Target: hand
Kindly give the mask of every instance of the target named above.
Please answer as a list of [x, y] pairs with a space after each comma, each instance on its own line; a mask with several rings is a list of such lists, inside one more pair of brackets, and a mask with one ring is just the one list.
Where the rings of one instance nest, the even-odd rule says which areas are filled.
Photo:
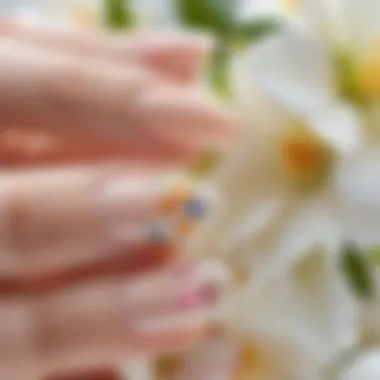
[[177, 245], [207, 209], [209, 196], [189, 183], [164, 182], [156, 167], [121, 168], [117, 166], [20, 171], [26, 165], [78, 162], [119, 158], [124, 161], [151, 162], [159, 160], [166, 163], [185, 162], [201, 151], [211, 137], [230, 138], [235, 130], [233, 121], [220, 110], [193, 96], [189, 67], [185, 76], [179, 75], [181, 56], [170, 54], [183, 48], [183, 55], [198, 56], [193, 62], [194, 78], [197, 64], [204, 56], [193, 42], [155, 38], [138, 47], [132, 42], [116, 42], [115, 55], [102, 53], [112, 46], [111, 39], [105, 39], [100, 48], [95, 45], [97, 38], [60, 36], [58, 46], [52, 47], [51, 41], [57, 41], [59, 37], [11, 25], [4, 29], [0, 42], [0, 148], [4, 170], [0, 176], [0, 370], [6, 380], [40, 379], [48, 374], [117, 364], [134, 355], [147, 355], [187, 345], [200, 334], [206, 321], [204, 311], [219, 300], [227, 274], [219, 264], [178, 262]]
[[8, 164], [50, 164], [60, 162], [89, 162], [111, 160], [174, 164], [182, 164], [191, 160], [210, 145], [225, 145], [236, 133], [235, 121], [228, 113], [213, 103], [200, 91], [195, 89], [195, 80], [210, 48], [210, 43], [199, 37], [175, 35], [156, 36], [144, 34], [128, 37], [96, 35], [41, 30], [31, 27], [24, 27], [13, 24], [3, 24], [0, 28], [0, 123], [3, 131], [0, 137], [0, 162]]

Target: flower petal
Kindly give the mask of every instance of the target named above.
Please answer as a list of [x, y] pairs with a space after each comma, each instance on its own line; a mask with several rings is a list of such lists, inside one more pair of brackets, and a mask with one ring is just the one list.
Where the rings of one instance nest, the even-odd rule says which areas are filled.
[[361, 121], [353, 108], [337, 102], [330, 107], [312, 117], [310, 124], [316, 133], [327, 141], [331, 147], [335, 148], [341, 153], [347, 153], [352, 152], [356, 149], [361, 146], [364, 138], [362, 125]]
[[286, 206], [288, 189], [286, 181], [281, 175], [281, 164], [277, 158], [273, 141], [271, 137], [260, 133], [256, 133], [256, 139], [248, 133], [227, 156], [226, 160], [215, 174], [213, 180], [223, 200], [210, 217], [199, 229], [190, 243], [191, 252], [197, 256], [214, 256], [227, 259], [234, 269], [245, 265], [239, 257], [237, 250], [241, 243], [253, 235], [259, 234], [278, 218], [277, 214]]
[[346, 0], [301, 0], [303, 9], [305, 13], [308, 22], [328, 46], [335, 47], [347, 43], [349, 36], [349, 26], [347, 23], [347, 15], [345, 11], [345, 7], [347, 2]]
[[123, 371], [127, 379], [134, 380], [156, 380], [154, 368], [153, 361], [147, 358], [142, 358], [140, 359], [136, 359], [128, 362], [128, 363], [125, 367], [124, 371]]
[[343, 227], [345, 235], [349, 237], [359, 244], [366, 246], [380, 246], [380, 240], [380, 146], [375, 146], [358, 152], [343, 160], [337, 169], [334, 179], [334, 183], [338, 208], [337, 212]]
[[361, 53], [364, 51], [368, 52], [373, 46], [374, 42], [379, 43], [380, 33], [379, 15], [380, 13], [380, 2], [377, 0], [341, 0], [343, 3], [343, 9], [347, 25], [346, 27], [349, 37], [349, 41], [353, 49]]
[[[312, 373], [316, 374], [331, 357], [352, 344], [355, 337], [353, 303], [341, 285], [341, 278], [334, 272], [336, 268], [329, 259], [329, 252], [321, 250], [311, 250], [305, 260], [288, 273], [284, 273], [266, 284], [261, 290], [260, 295], [254, 292], [252, 286], [250, 291], [236, 293], [235, 300], [231, 302], [229, 324], [246, 336], [255, 338], [258, 343], [265, 351], [270, 361], [269, 366], [277, 375], [272, 378], [285, 378], [302, 379], [311, 377], [305, 375]], [[289, 377], [278, 375], [282, 373], [287, 373]]]
[[239, 349], [237, 342], [224, 335], [216, 337], [207, 337], [190, 351], [182, 355], [179, 359], [177, 368], [169, 379], [170, 380], [232, 380], [238, 359]]
[[334, 80], [333, 73], [329, 58], [322, 44], [315, 35], [305, 29], [290, 26], [279, 35], [269, 38], [263, 43], [251, 48], [245, 57], [246, 63], [244, 69], [237, 73], [239, 82], [245, 81], [245, 86], [250, 86], [296, 115], [307, 117], [327, 107], [334, 95]]
[[253, 236], [244, 243], [245, 265], [249, 268], [251, 275], [251, 286], [259, 293], [262, 286], [284, 273], [294, 266], [296, 262], [308, 255], [311, 248], [326, 241], [326, 236], [330, 236], [333, 226], [330, 210], [329, 200], [322, 197], [319, 199], [303, 200], [302, 198], [289, 203], [289, 207], [279, 216], [276, 222], [271, 227], [267, 229], [266, 233], [259, 236]]

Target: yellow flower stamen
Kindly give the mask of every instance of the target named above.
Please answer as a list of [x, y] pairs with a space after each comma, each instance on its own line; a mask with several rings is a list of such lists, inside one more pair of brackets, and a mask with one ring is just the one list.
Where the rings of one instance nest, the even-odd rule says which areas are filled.
[[73, 7], [72, 15], [74, 22], [79, 25], [85, 27], [92, 27], [94, 26], [96, 22], [96, 18], [93, 11], [89, 8], [84, 6], [78, 6], [80, 5]]
[[252, 344], [244, 344], [241, 349], [239, 360], [235, 374], [231, 380], [249, 380], [256, 379], [261, 376], [267, 372], [267, 365], [262, 351], [259, 346]]
[[309, 129], [304, 126], [300, 125], [290, 127], [280, 139], [280, 152], [285, 171], [292, 181], [299, 185], [305, 186], [312, 185], [322, 179], [328, 174], [326, 170], [331, 162], [331, 151], [323, 140]]
[[361, 94], [365, 99], [370, 100], [375, 100], [380, 98], [380, 40], [374, 42], [367, 59], [366, 59], [359, 65], [357, 79], [358, 88]]
[[283, 0], [283, 9], [288, 12], [298, 12], [301, 7], [301, 1], [299, 0]]

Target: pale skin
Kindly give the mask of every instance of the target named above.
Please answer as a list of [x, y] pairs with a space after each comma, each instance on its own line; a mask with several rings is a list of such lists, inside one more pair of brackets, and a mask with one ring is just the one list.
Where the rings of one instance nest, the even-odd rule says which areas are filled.
[[[12, 24], [1, 24], [0, 30], [0, 146], [0, 248], [0, 373], [8, 380], [41, 380], [55, 373], [90, 370], [95, 366], [116, 366], [128, 357], [173, 350], [187, 345], [200, 336], [207, 319], [204, 311], [218, 301], [225, 278], [224, 269], [215, 263], [190, 263], [179, 259], [178, 239], [165, 231], [157, 237], [156, 222], [161, 220], [158, 207], [171, 190], [170, 185], [162, 189], [156, 184], [163, 170], [190, 163], [213, 141], [223, 147], [237, 132], [234, 118], [199, 92], [195, 84], [200, 69], [210, 49], [209, 43], [198, 36], [146, 35], [115, 37], [91, 34], [58, 33]], [[170, 227], [176, 226], [176, 209], [170, 209], [164, 216]], [[190, 194], [199, 196], [195, 187]]]

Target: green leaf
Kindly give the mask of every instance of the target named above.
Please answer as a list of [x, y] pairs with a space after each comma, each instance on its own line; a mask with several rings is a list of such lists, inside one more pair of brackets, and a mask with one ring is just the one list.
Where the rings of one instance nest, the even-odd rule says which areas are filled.
[[362, 95], [359, 90], [356, 79], [357, 79], [357, 74], [355, 61], [352, 59], [352, 55], [348, 52], [340, 49], [337, 49], [331, 53], [334, 59], [335, 68], [335, 72], [338, 73], [337, 78], [338, 91], [340, 96], [361, 105], [365, 102]]
[[376, 265], [380, 265], [380, 247], [376, 247], [376, 248], [371, 249], [370, 254], [370, 256], [373, 261]]
[[134, 22], [134, 16], [130, 4], [129, 0], [104, 0], [104, 24], [109, 28], [113, 30], [125, 30], [129, 29], [133, 26]]
[[224, 99], [231, 99], [232, 95], [231, 93], [230, 72], [230, 56], [225, 48], [219, 48], [214, 54], [211, 58], [208, 65], [208, 79], [213, 91], [217, 94], [216, 95]]
[[277, 32], [281, 28], [282, 24], [277, 20], [272, 18], [262, 19], [250, 20], [242, 22], [234, 27], [232, 38], [232, 45], [239, 47], [243, 47], [249, 44], [257, 42], [264, 38], [269, 36]]
[[374, 294], [374, 285], [372, 276], [370, 263], [360, 250], [356, 247], [354, 245], [348, 244], [341, 250], [341, 266], [349, 286], [352, 290], [359, 298], [364, 299], [371, 298]]
[[177, 0], [176, 2], [178, 18], [183, 25], [202, 29], [209, 31], [219, 36], [227, 36], [232, 30], [235, 20], [236, 0]]

